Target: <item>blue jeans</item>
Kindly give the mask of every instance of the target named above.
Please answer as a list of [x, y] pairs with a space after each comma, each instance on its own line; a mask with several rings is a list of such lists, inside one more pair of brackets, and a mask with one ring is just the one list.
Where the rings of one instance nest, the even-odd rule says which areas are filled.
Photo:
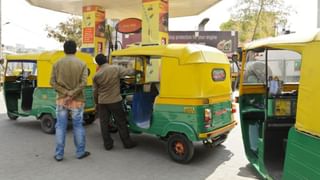
[[83, 107], [74, 109], [69, 109], [59, 105], [57, 105], [56, 109], [56, 113], [57, 121], [55, 126], [56, 130], [55, 134], [56, 140], [56, 147], [55, 154], [58, 159], [62, 159], [64, 154], [65, 140], [68, 122], [68, 118], [69, 112], [71, 112], [73, 127], [73, 134], [74, 142], [76, 149], [76, 156], [78, 157], [82, 156], [85, 152], [85, 130], [83, 126], [83, 113], [84, 109]]

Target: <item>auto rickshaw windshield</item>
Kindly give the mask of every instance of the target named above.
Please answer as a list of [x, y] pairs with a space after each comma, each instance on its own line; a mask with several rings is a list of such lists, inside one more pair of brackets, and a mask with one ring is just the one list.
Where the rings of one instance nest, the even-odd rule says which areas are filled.
[[296, 52], [288, 50], [266, 50], [262, 51], [248, 51], [247, 55], [246, 60], [244, 75], [244, 83], [266, 83], [266, 70], [265, 59], [267, 58], [268, 71], [267, 75], [269, 80], [276, 78], [284, 83], [295, 83], [299, 82], [300, 77], [300, 73], [301, 55]]
[[7, 65], [6, 76], [19, 76], [23, 75], [24, 76], [28, 75], [32, 75], [36, 76], [37, 74], [37, 66], [35, 61], [8, 61]]

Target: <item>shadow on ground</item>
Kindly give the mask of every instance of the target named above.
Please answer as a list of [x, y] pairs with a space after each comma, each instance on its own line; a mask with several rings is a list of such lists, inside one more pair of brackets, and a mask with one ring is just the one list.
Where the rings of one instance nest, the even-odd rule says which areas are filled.
[[245, 167], [241, 167], [240, 166], [239, 171], [237, 175], [242, 177], [246, 177], [254, 179], [260, 179], [260, 176], [259, 175], [251, 164], [247, 164]]

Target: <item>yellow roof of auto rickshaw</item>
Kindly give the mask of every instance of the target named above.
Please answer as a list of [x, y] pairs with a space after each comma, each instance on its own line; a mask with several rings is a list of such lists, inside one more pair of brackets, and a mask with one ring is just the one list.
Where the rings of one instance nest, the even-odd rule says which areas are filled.
[[309, 32], [299, 33], [294, 33], [285, 35], [281, 35], [276, 37], [272, 37], [256, 40], [246, 44], [244, 48], [244, 49], [248, 50], [257, 48], [262, 47], [266, 47], [279, 48], [287, 46], [304, 46], [306, 43], [314, 41], [320, 41], [320, 29], [315, 29], [317, 30], [310, 30]]
[[[54, 63], [66, 55], [63, 51], [47, 51], [47, 52], [32, 54], [7, 55], [6, 57], [7, 61], [37, 61], [38, 65], [38, 79], [37, 77], [38, 82], [37, 83], [38, 87], [51, 87], [49, 82], [50, 80], [49, 78], [51, 74], [51, 67]], [[93, 61], [93, 58], [89, 54], [81, 52], [78, 51], [75, 55], [77, 57], [87, 64], [87, 66], [91, 73], [89, 74], [88, 79], [87, 85], [92, 85], [92, 79], [94, 74], [96, 70], [96, 66]]]
[[193, 44], [170, 44], [168, 45], [161, 45], [135, 46], [125, 49], [112, 52], [112, 56], [130, 56], [135, 55], [158, 56], [162, 56], [171, 57], [179, 59], [180, 64], [184, 64], [205, 63], [210, 63], [229, 64], [229, 61], [226, 55], [221, 51], [215, 48], [203, 45]]
[[40, 58], [38, 57], [42, 54], [38, 53], [36, 54], [22, 54], [8, 55], [6, 56], [6, 60], [10, 61], [15, 60], [36, 60]]
[[[47, 52], [37, 53], [24, 54], [8, 55], [6, 56], [6, 60], [11, 61], [20, 60], [24, 61], [23, 60], [45, 61], [49, 61], [52, 63], [56, 62], [58, 60], [65, 55], [63, 51], [45, 51]], [[80, 52], [78, 51], [76, 54], [76, 56], [80, 55], [80, 57], [84, 57], [82, 59], [87, 63], [93, 63], [93, 59], [92, 58], [89, 54]]]

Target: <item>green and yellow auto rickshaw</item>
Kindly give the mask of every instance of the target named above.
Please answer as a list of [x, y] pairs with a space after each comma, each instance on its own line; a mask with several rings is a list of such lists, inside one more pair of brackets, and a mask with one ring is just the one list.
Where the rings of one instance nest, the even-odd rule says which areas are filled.
[[287, 180], [316, 179], [320, 179], [320, 124], [317, 104], [320, 100], [320, 70], [320, 31], [308, 34], [292, 34], [254, 41], [246, 45], [242, 52], [242, 63], [239, 98], [240, 115], [242, 134], [246, 155], [249, 161], [264, 179], [283, 179]]
[[[42, 130], [46, 133], [51, 134], [55, 132], [55, 121], [56, 123], [55, 102], [56, 94], [54, 89], [49, 84], [52, 66], [55, 62], [64, 56], [64, 51], [55, 51], [53, 52], [46, 52], [38, 54], [12, 55], [8, 55], [6, 58], [3, 87], [4, 91], [4, 97], [8, 116], [11, 120], [15, 120], [20, 116], [34, 116], [40, 120]], [[76, 56], [87, 64], [89, 73], [87, 86], [85, 89], [86, 100], [85, 107], [85, 120], [88, 124], [94, 121], [94, 104], [92, 96], [92, 76], [94, 75], [96, 67], [91, 56], [84, 53], [77, 52]]]
[[237, 123], [233, 120], [231, 94], [230, 69], [229, 61], [225, 54], [214, 48], [200, 45], [174, 45], [138, 46], [112, 52], [112, 63], [127, 66], [134, 66], [138, 73], [132, 77], [127, 77], [122, 80], [122, 92], [125, 102], [125, 107], [129, 114], [129, 124], [131, 131], [145, 133], [155, 135], [167, 141], [167, 147], [170, 157], [175, 161], [182, 163], [187, 163], [192, 159], [194, 151], [193, 141], [202, 141], [207, 145], [217, 145], [221, 143], [226, 139], [228, 134], [234, 127]]

